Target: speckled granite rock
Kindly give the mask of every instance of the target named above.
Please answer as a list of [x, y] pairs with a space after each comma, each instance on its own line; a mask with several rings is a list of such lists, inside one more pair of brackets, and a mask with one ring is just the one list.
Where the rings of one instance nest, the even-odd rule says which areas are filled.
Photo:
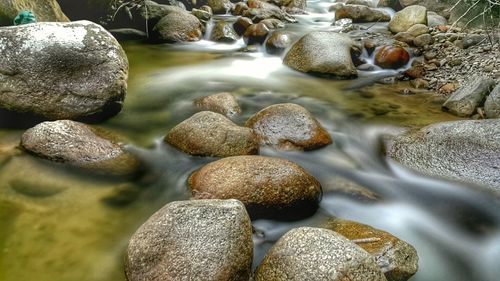
[[155, 280], [170, 281], [184, 280], [215, 281], [248, 281], [251, 271], [253, 252], [251, 223], [243, 205], [236, 200], [195, 200], [173, 202], [168, 204], [151, 216], [136, 232], [132, 237], [127, 248], [125, 263], [125, 269], [127, 280], [132, 281]]
[[374, 258], [364, 250], [344, 237], [330, 230], [318, 228], [302, 227], [288, 232], [273, 246], [259, 266], [256, 271], [255, 278], [256, 281], [286, 281], [290, 280], [301, 281], [342, 281], [346, 280], [357, 281], [385, 281], [386, 279], [376, 263]]

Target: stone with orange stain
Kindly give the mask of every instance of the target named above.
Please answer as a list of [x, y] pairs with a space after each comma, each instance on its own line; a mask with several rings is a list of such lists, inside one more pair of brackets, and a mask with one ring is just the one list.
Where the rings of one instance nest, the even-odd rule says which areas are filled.
[[414, 247], [389, 233], [369, 226], [352, 221], [335, 218], [330, 218], [322, 227], [336, 232], [340, 234], [355, 243], [373, 256], [389, 281], [400, 281], [407, 280], [417, 272], [418, 268], [418, 256]]

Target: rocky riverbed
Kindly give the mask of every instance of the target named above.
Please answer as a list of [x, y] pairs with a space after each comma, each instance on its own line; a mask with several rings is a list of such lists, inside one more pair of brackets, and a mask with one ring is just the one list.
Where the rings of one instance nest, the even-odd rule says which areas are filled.
[[90, 1], [10, 1], [0, 4], [0, 24], [11, 25], [16, 14], [26, 9], [37, 22], [0, 28], [0, 276], [1, 280], [287, 280], [496, 280], [498, 269], [491, 261], [497, 261], [500, 224], [500, 133], [499, 34], [489, 26], [465, 27], [451, 3], [428, 1], [259, 1], [103, 1], [98, 5]]

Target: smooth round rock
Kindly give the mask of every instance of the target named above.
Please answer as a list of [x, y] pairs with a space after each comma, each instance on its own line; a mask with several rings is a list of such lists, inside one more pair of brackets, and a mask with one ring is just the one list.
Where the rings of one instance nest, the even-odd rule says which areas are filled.
[[385, 69], [396, 69], [400, 68], [404, 66], [409, 62], [410, 56], [408, 52], [404, 48], [397, 46], [384, 46], [379, 50], [375, 56], [375, 64]]
[[154, 26], [153, 31], [156, 40], [160, 42], [174, 43], [177, 42], [188, 42], [199, 41], [202, 36], [202, 29], [201, 22], [193, 15], [187, 12], [174, 12], [166, 15]]
[[253, 24], [248, 27], [244, 33], [244, 37], [247, 38], [247, 44], [251, 45], [252, 44], [263, 44], [268, 35], [270, 30], [269, 29], [266, 25], [262, 23], [257, 23], [259, 24]]
[[109, 117], [118, 113], [121, 109], [127, 88], [128, 68], [128, 61], [124, 51], [115, 38], [102, 27], [94, 23], [86, 21], [67, 23], [44, 22], [4, 28], [0, 29], [0, 100], [0, 107], [12, 111], [33, 113], [52, 120], [61, 119], [79, 119], [94, 116]]
[[87, 125], [81, 123], [68, 120], [60, 120], [51, 122], [43, 122], [28, 130], [22, 135], [21, 142], [22, 147], [31, 153], [48, 160], [67, 164], [76, 167], [88, 169], [98, 173], [117, 175], [130, 175], [135, 173], [138, 169], [140, 165], [138, 160], [130, 154], [123, 150], [120, 145], [110, 140], [101, 137], [99, 132]]
[[164, 281], [193, 280], [219, 281], [223, 280], [234, 281], [248, 281], [250, 276], [253, 255], [252, 228], [250, 220], [242, 203], [235, 200], [194, 200], [173, 202], [168, 204], [154, 214], [138, 229], [129, 242], [125, 258], [125, 273], [128, 281], [160, 280]]
[[319, 75], [332, 76], [342, 78], [352, 78], [357, 76], [357, 72], [351, 57], [351, 50], [355, 44], [347, 35], [323, 31], [314, 31], [304, 36], [292, 46], [285, 56], [283, 63], [291, 68], [301, 72]]
[[343, 281], [347, 280], [358, 281], [385, 281], [386, 279], [376, 263], [374, 258], [364, 250], [336, 232], [326, 229], [306, 227], [302, 227], [291, 230], [278, 240], [278, 241], [267, 254], [264, 259], [258, 267], [255, 274], [255, 281], [287, 281], [291, 280], [300, 281]]
[[240, 17], [234, 22], [233, 27], [237, 34], [240, 35], [240, 36], [244, 34], [248, 27], [252, 25], [253, 23], [251, 19], [244, 17]]
[[416, 24], [422, 24], [427, 25], [427, 10], [424, 6], [412, 5], [414, 6], [409, 6], [400, 11], [395, 14], [389, 24], [389, 29], [394, 33], [402, 32], [406, 31], [411, 27]]
[[237, 199], [244, 203], [247, 208], [252, 219], [261, 218], [280, 218], [291, 219], [307, 217], [315, 212], [322, 195], [320, 183], [304, 169], [292, 162], [280, 158], [257, 156], [238, 156], [226, 158], [210, 163], [193, 173], [188, 180], [189, 187], [194, 197], [200, 198]]
[[223, 93], [219, 93], [203, 97], [196, 99], [193, 103], [196, 108], [202, 110], [210, 111], [222, 114], [229, 118], [231, 118], [241, 114], [241, 109], [235, 96], [230, 93], [224, 92]]
[[332, 142], [330, 135], [319, 123], [309, 111], [300, 105], [289, 103], [284, 104], [278, 104], [270, 106], [258, 112], [247, 120], [246, 126], [252, 128], [254, 132], [258, 137], [262, 145], [269, 145], [279, 149], [290, 150], [311, 150], [323, 147]]
[[189, 154], [199, 156], [225, 157], [238, 155], [257, 154], [259, 149], [258, 141], [251, 129], [237, 125], [223, 115], [218, 113], [208, 111], [204, 111], [195, 114], [191, 117], [185, 120], [170, 130], [165, 138], [165, 142]]
[[423, 34], [418, 36], [413, 40], [413, 44], [417, 47], [422, 47], [433, 44], [434, 42], [434, 38], [429, 34]]
[[381, 270], [389, 281], [398, 281], [410, 279], [418, 270], [418, 257], [417, 252], [413, 246], [387, 232], [362, 224], [353, 221], [345, 220], [338, 218], [332, 218], [327, 220], [323, 227], [331, 230], [345, 237], [358, 245], [374, 257]]
[[267, 40], [265, 44], [267, 53], [272, 54], [278, 55], [282, 53], [292, 44], [292, 40], [290, 34], [289, 34], [285, 32], [276, 31], [271, 34]]

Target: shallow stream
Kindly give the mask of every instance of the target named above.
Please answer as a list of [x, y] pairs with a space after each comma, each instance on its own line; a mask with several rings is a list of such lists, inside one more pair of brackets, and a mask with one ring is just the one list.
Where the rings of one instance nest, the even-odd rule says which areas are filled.
[[[195, 98], [219, 92], [230, 92], [237, 96], [244, 113], [235, 120], [241, 125], [250, 115], [271, 104], [290, 102], [305, 106], [332, 135], [335, 143], [322, 149], [310, 152], [292, 153], [265, 149], [260, 153], [292, 159], [311, 173], [322, 183], [325, 193], [318, 215], [305, 221], [288, 223], [257, 220], [253, 225], [265, 235], [256, 237], [255, 265], [269, 246], [286, 230], [299, 225], [319, 225], [324, 218], [332, 215], [354, 220], [388, 231], [416, 247], [420, 258], [420, 270], [412, 280], [498, 280], [500, 253], [500, 204], [497, 198], [479, 188], [413, 174], [381, 156], [382, 135], [458, 118], [441, 111], [442, 97], [432, 93], [422, 92], [403, 96], [402, 91], [410, 86], [405, 82], [389, 85], [369, 83], [378, 72], [366, 73], [356, 81], [340, 81], [309, 76], [295, 72], [283, 66], [280, 58], [266, 55], [262, 52], [242, 52], [235, 46], [214, 44], [205, 41], [181, 46], [129, 44], [124, 45], [130, 64], [129, 90], [122, 112], [117, 116], [97, 125], [121, 137], [130, 151], [140, 156], [147, 165], [147, 172], [143, 177], [130, 179], [102, 177], [37, 159], [16, 148], [23, 129], [0, 129], [0, 281], [34, 280], [41, 281], [123, 281], [123, 253], [130, 236], [151, 214], [168, 202], [188, 198], [186, 179], [191, 172], [214, 159], [191, 157], [165, 145], [161, 140], [169, 129], [195, 113], [191, 103]], [[320, 14], [300, 17], [298, 32], [313, 29], [330, 29], [331, 15], [323, 13], [321, 2], [311, 2], [310, 9]], [[366, 200], [363, 196], [337, 191], [346, 184], [362, 186], [378, 194], [381, 199], [377, 201]]]

